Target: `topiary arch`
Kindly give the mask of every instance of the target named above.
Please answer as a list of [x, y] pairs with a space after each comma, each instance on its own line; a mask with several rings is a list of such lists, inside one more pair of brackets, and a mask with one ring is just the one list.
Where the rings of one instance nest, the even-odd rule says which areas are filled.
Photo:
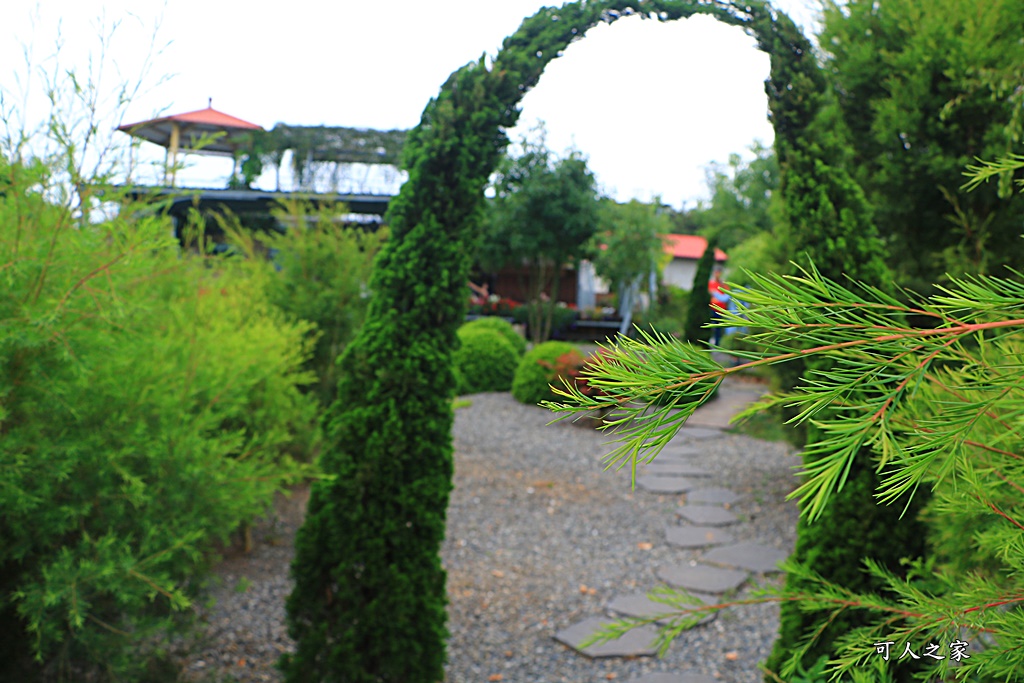
[[[576, 2], [539, 11], [508, 38], [490, 67], [483, 58], [454, 72], [426, 108], [403, 150], [403, 164], [410, 177], [388, 210], [391, 237], [379, 255], [370, 285], [374, 293], [363, 329], [339, 360], [344, 373], [328, 427], [328, 445], [320, 463], [332, 478], [314, 484], [305, 523], [297, 537], [293, 574], [297, 585], [288, 601], [289, 627], [298, 651], [281, 662], [289, 681], [441, 681], [446, 631], [445, 575], [439, 557], [452, 478], [451, 399], [455, 388], [450, 358], [466, 308], [466, 285], [484, 188], [508, 142], [504, 131], [516, 125], [521, 97], [537, 83], [546, 65], [594, 25], [634, 14], [664, 22], [702, 14], [746, 30], [771, 57], [771, 75], [766, 85], [788, 211], [793, 255], [811, 249], [823, 274], [840, 270], [872, 283], [884, 276], [880, 252], [859, 190], [844, 171], [827, 166], [825, 143], [808, 133], [824, 102], [825, 85], [807, 40], [788, 17], [759, 0], [737, 3], [691, 0], [608, 1]], [[850, 227], [859, 237], [849, 242]]]

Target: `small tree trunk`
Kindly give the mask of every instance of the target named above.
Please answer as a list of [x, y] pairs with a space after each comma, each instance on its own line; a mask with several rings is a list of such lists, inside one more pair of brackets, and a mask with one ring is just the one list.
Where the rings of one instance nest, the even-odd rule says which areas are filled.
[[528, 320], [530, 328], [530, 335], [534, 344], [542, 343], [546, 338], [544, 329], [545, 311], [542, 300], [546, 279], [544, 259], [539, 259], [530, 266], [532, 272], [530, 277], [529, 308]]
[[546, 326], [544, 340], [550, 339], [552, 335], [553, 320], [554, 310], [557, 304], [560, 284], [561, 267], [560, 262], [555, 262], [551, 283], [551, 293], [545, 309], [546, 317]]
[[619, 334], [623, 336], [627, 336], [630, 330], [632, 323], [632, 314], [636, 296], [639, 289], [639, 276], [628, 284], [620, 287], [620, 297], [619, 306], [622, 317], [622, 321], [620, 325]]

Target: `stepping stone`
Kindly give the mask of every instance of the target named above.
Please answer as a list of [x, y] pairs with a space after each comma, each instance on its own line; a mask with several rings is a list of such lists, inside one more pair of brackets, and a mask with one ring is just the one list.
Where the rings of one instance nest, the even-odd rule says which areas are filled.
[[691, 566], [687, 565], [663, 567], [657, 571], [658, 577], [667, 583], [688, 590], [692, 590], [709, 593], [721, 593], [738, 587], [746, 581], [748, 577], [747, 572], [731, 569], [727, 569], [702, 565]]
[[707, 488], [695, 489], [687, 492], [687, 502], [697, 504], [706, 504], [731, 505], [743, 497], [728, 489], [719, 487], [709, 487]]
[[682, 477], [661, 476], [649, 474], [642, 476], [638, 476], [635, 481], [639, 487], [653, 493], [679, 494], [691, 490], [696, 484], [690, 480]]
[[591, 658], [612, 657], [651, 656], [656, 655], [656, 650], [652, 645], [658, 634], [654, 627], [647, 625], [634, 628], [619, 638], [605, 643], [584, 648], [579, 647], [582, 642], [612, 621], [606, 617], [592, 617], [566, 628], [554, 635], [554, 639]]
[[719, 681], [713, 677], [697, 673], [686, 672], [684, 673], [651, 673], [638, 678], [633, 679], [628, 683], [719, 683]]
[[677, 456], [663, 452], [657, 456], [655, 460], [649, 463], [645, 463], [642, 459], [638, 461], [638, 468], [643, 468], [657, 466], [695, 467], [694, 462], [694, 458], [687, 456]]
[[763, 573], [780, 571], [775, 565], [788, 557], [788, 553], [773, 547], [762, 544], [749, 542], [745, 542], [736, 544], [715, 548], [704, 555], [702, 559], [708, 562], [740, 568]]
[[687, 445], [679, 442], [670, 442], [659, 452], [655, 462], [661, 461], [666, 458], [676, 458], [682, 460], [687, 460], [700, 455], [700, 450], [691, 445]]
[[672, 443], [676, 443], [680, 442], [684, 443], [695, 440], [704, 440], [718, 438], [722, 436], [722, 432], [717, 429], [701, 427], [682, 427], [676, 434], [673, 439]]
[[717, 526], [722, 526], [736, 523], [738, 519], [735, 514], [721, 507], [713, 506], [686, 505], [678, 508], [678, 514], [694, 524]]
[[[645, 618], [651, 618], [665, 614], [669, 615], [678, 612], [675, 606], [653, 600], [645, 594], [640, 593], [618, 596], [607, 605], [609, 610], [628, 617]], [[716, 596], [697, 594], [690, 594], [696, 600], [683, 603], [687, 606], [697, 606], [707, 604], [716, 604], [717, 600]], [[694, 626], [708, 624], [717, 617], [718, 612], [710, 612]], [[670, 623], [674, 618], [670, 616], [664, 619], [659, 619], [657, 623], [663, 625]]]
[[702, 477], [710, 477], [712, 473], [688, 462], [664, 462], [659, 458], [653, 463], [642, 467], [643, 474], [660, 475]]
[[695, 548], [732, 543], [734, 541], [733, 536], [724, 530], [716, 528], [703, 526], [674, 526], [666, 528], [666, 540], [670, 544], [686, 548]]

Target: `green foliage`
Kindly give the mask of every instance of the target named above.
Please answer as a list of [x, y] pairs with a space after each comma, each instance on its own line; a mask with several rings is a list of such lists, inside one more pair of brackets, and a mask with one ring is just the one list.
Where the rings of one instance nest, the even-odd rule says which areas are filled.
[[369, 231], [361, 227], [345, 226], [340, 219], [346, 212], [345, 206], [315, 205], [302, 199], [282, 200], [274, 213], [278, 221], [289, 226], [285, 234], [269, 233], [256, 237], [273, 255], [273, 262], [280, 271], [267, 278], [268, 297], [292, 320], [312, 322], [316, 327], [310, 338], [314, 341], [313, 354], [306, 367], [316, 375], [317, 381], [313, 388], [322, 406], [328, 406], [336, 397], [339, 374], [337, 359], [360, 327], [364, 318], [369, 294], [367, 285], [373, 260], [387, 237], [387, 229]]
[[39, 162], [0, 162], [0, 249], [5, 264], [0, 309], [0, 385], [4, 404], [0, 412], [0, 628], [0, 679], [151, 681], [165, 634], [182, 629], [218, 542], [265, 510], [278, 490], [304, 471], [284, 453], [299, 452], [316, 416], [316, 405], [298, 390], [311, 379], [300, 367], [309, 355], [308, 325], [287, 322], [265, 297], [260, 282], [242, 261], [184, 256], [154, 207], [135, 204], [106, 184], [104, 197], [120, 200], [120, 213], [101, 222], [78, 223], [70, 207], [51, 201], [63, 191], [60, 158]]
[[543, 401], [554, 400], [555, 396], [550, 385], [561, 386], [556, 367], [559, 358], [577, 351], [575, 346], [566, 342], [550, 341], [539, 344], [525, 354], [518, 364], [512, 384], [512, 395], [516, 400], [529, 405], [537, 405]]
[[517, 356], [522, 356], [526, 350], [526, 340], [515, 329], [508, 321], [501, 318], [490, 316], [475, 319], [464, 324], [460, 327], [460, 331], [477, 330], [492, 330], [498, 333], [502, 336], [512, 345], [516, 352]]
[[562, 267], [588, 254], [588, 245], [598, 226], [598, 204], [594, 179], [583, 157], [574, 152], [562, 159], [555, 159], [545, 145], [542, 131], [540, 140], [522, 140], [523, 154], [516, 157], [507, 157], [500, 167], [494, 187], [497, 196], [489, 203], [484, 235], [479, 257], [486, 268], [496, 270], [510, 264], [528, 264], [527, 288], [528, 298], [529, 333], [535, 344], [550, 338]]
[[[776, 128], [775, 146], [781, 172], [780, 186], [783, 202], [776, 233], [788, 251], [785, 260], [802, 265], [812, 261], [824, 276], [835, 280], [853, 278], [875, 287], [891, 287], [892, 276], [885, 263], [884, 245], [873, 222], [870, 207], [851, 170], [853, 153], [831, 92], [827, 88], [823, 73], [806, 63], [785, 93], [769, 86], [769, 105]], [[811, 568], [824, 579], [853, 590], [881, 590], [883, 584], [876, 577], [852, 576], [850, 570], [869, 558], [893, 573], [901, 572], [900, 560], [920, 555], [925, 531], [915, 517], [916, 507], [902, 518], [898, 509], [874, 506], [871, 492], [876, 482], [867, 447], [857, 452], [858, 464], [846, 470], [843, 504], [829, 508], [812, 530], [806, 525], [799, 526], [794, 564]], [[806, 610], [789, 601], [780, 606], [780, 636], [765, 667], [789, 671], [796, 660], [810, 668], [821, 654], [834, 653], [835, 641], [857, 623], [856, 617], [836, 616], [827, 611]], [[784, 392], [811, 382], [833, 370], [830, 356], [808, 358], [798, 354], [795, 360], [777, 369], [777, 383]], [[889, 529], [889, 535], [865, 534], [849, 536], [847, 515], [854, 509], [869, 528]], [[779, 22], [775, 39], [784, 37], [810, 55], [811, 47], [790, 24]], [[831, 454], [806, 447], [802, 454], [805, 469], [815, 469]], [[789, 572], [786, 578], [787, 590], [797, 594], [808, 587], [801, 572]], [[795, 439], [818, 442], [817, 423], [806, 423], [806, 428], [792, 432]], [[794, 348], [812, 348], [821, 338], [813, 334], [793, 335]], [[817, 417], [824, 423], [833, 418], [839, 408], [830, 406]], [[805, 643], [813, 639], [811, 647], [794, 649], [793, 639]], [[901, 681], [913, 672], [907, 666], [896, 673]], [[785, 409], [784, 417], [794, 419], [793, 409]], [[747, 338], [760, 344], [757, 333]], [[751, 318], [750, 327], [756, 331], [757, 323]]]
[[453, 364], [457, 379], [457, 393], [461, 395], [484, 392], [497, 392], [510, 390], [519, 360], [517, 350], [507, 338], [494, 329], [472, 328], [464, 325], [458, 332], [460, 346], [453, 356]]
[[728, 252], [730, 269], [729, 281], [735, 285], [748, 285], [753, 282], [748, 272], [762, 274], [785, 271], [785, 255], [786, 247], [773, 233], [763, 232], [753, 236], [739, 244]]
[[[902, 559], [923, 557], [926, 549], [926, 531], [917, 519], [921, 506], [920, 498], [905, 506], [890, 507], [873, 504], [873, 497], [881, 482], [868, 458], [859, 453], [849, 464], [842, 488], [832, 493], [821, 519], [812, 522], [809, 516], [801, 517], [797, 526], [797, 544], [790, 561], [812, 569], [831, 583], [853, 592], [870, 593], [883, 589], [883, 584], [864, 571], [863, 560], [868, 558], [903, 572]], [[871, 615], [862, 612], [850, 611], [838, 615], [823, 611], [810, 611], [797, 604], [791, 609], [782, 611], [778, 639], [771, 655], [764, 664], [768, 671], [786, 671], [795, 664], [809, 666], [821, 657], [830, 658], [836, 651], [836, 638], [871, 623]], [[787, 588], [794, 593], [809, 589], [807, 582], [795, 575], [787, 577]], [[921, 669], [904, 664], [898, 672], [897, 680], [909, 680], [909, 674]], [[817, 638], [794, 660], [795, 645], [805, 643], [813, 634]], [[822, 466], [820, 460], [804, 457], [805, 467]], [[861, 555], [851, 558], [850, 545]], [[847, 543], [837, 543], [835, 539], [847, 539]]]
[[708, 241], [707, 247], [698, 262], [692, 289], [689, 294], [687, 312], [684, 327], [684, 336], [687, 341], [696, 345], [708, 345], [711, 338], [711, 330], [706, 327], [711, 321], [711, 296], [708, 286], [715, 264], [715, 255], [716, 243], [714, 239]]
[[750, 149], [755, 159], [745, 163], [738, 154], [731, 155], [726, 167], [714, 163], [707, 171], [707, 185], [712, 197], [709, 203], [700, 205], [692, 213], [702, 236], [717, 239], [719, 247], [728, 252], [732, 264], [732, 250], [744, 242], [757, 236], [772, 233], [774, 222], [773, 215], [778, 198], [779, 172], [778, 162], [772, 149], [757, 142]]
[[688, 310], [689, 292], [681, 287], [670, 285], [662, 285], [658, 290], [655, 308], [656, 314], [661, 317], [670, 318], [681, 320], [685, 318], [686, 311]]
[[[647, 289], [650, 274], [658, 274], [665, 259], [663, 236], [668, 233], [671, 224], [667, 216], [659, 211], [660, 200], [651, 205], [633, 200], [623, 205], [608, 200], [601, 204], [599, 231], [597, 238], [602, 246], [596, 252], [594, 263], [596, 274], [617, 287], [619, 299], [632, 309], [637, 294]], [[619, 310], [620, 315], [626, 317], [627, 311]]]
[[262, 174], [265, 165], [272, 167], [278, 175], [287, 150], [291, 152], [292, 168], [298, 187], [312, 192], [319, 172], [326, 166], [343, 163], [380, 164], [398, 165], [408, 132], [404, 130], [381, 130], [327, 126], [295, 126], [278, 123], [272, 130], [250, 132], [248, 145], [238, 152], [242, 177], [233, 179], [233, 184], [247, 188]]
[[876, 221], [886, 244], [889, 261], [901, 284], [914, 291], [926, 292], [949, 273], [1003, 273], [1003, 266], [1019, 265], [1024, 257], [1024, 242], [1018, 238], [1024, 214], [1024, 197], [1011, 194], [1011, 174], [1001, 173], [999, 183], [969, 194], [959, 192], [963, 168], [979, 157], [992, 158], [1016, 149], [1022, 135], [1022, 94], [1019, 89], [1024, 61], [1024, 2], [1017, 0], [855, 0], [841, 3], [826, 2], [821, 46], [827, 53], [828, 73], [837, 93], [842, 124], [850, 129], [858, 178], [875, 209]]
[[688, 308], [689, 292], [677, 286], [663, 284], [658, 288], [653, 308], [634, 325], [638, 328], [651, 333], [655, 331], [675, 337], [682, 337], [684, 333], [684, 325]]
[[776, 411], [762, 411], [749, 416], [734, 425], [731, 431], [753, 438], [765, 441], [782, 442], [787, 440], [787, 427], [783, 424], [780, 413]]

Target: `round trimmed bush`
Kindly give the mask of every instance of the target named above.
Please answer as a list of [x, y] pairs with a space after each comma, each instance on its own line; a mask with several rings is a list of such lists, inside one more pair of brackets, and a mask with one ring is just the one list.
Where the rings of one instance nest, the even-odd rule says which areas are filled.
[[549, 341], [538, 345], [524, 355], [519, 362], [512, 384], [512, 394], [519, 402], [535, 405], [545, 400], [557, 400], [549, 385], [558, 383], [556, 370], [559, 358], [578, 350], [573, 344], [557, 341]]
[[492, 329], [467, 329], [463, 326], [458, 332], [460, 347], [453, 355], [458, 394], [466, 394], [493, 391], [509, 391], [520, 356], [511, 342], [498, 332]]
[[512, 324], [503, 318], [492, 316], [484, 316], [468, 322], [461, 326], [460, 330], [469, 330], [484, 329], [496, 331], [509, 341], [517, 351], [517, 355], [521, 356], [525, 353], [526, 347], [526, 339], [516, 331]]

